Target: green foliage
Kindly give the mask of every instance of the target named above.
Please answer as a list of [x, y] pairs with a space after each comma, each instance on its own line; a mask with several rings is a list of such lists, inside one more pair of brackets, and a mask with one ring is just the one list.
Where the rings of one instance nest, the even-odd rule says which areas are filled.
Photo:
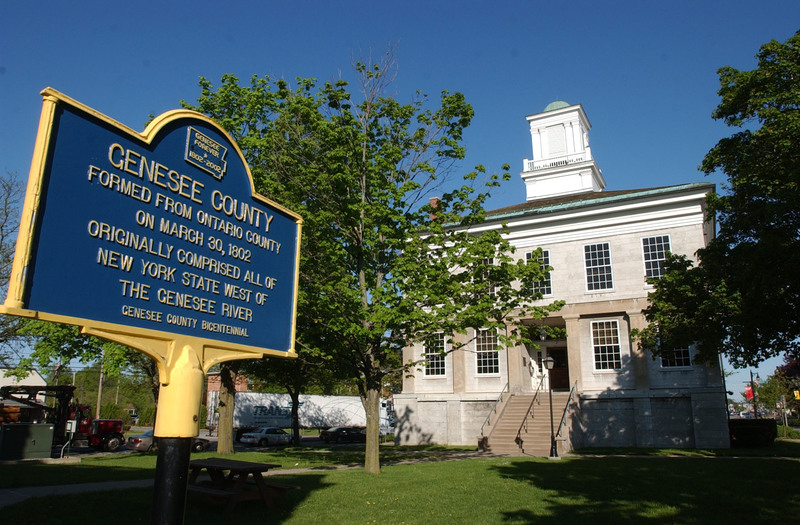
[[790, 426], [786, 426], [780, 425], [778, 427], [778, 436], [787, 439], [800, 440], [800, 431]]
[[329, 390], [330, 386], [337, 383], [335, 375], [325, 365], [325, 360], [318, 354], [299, 349], [299, 358], [293, 360], [264, 358], [260, 360], [242, 361], [242, 372], [248, 377], [251, 390], [266, 392], [286, 392], [292, 397], [292, 431], [294, 444], [299, 444], [300, 436], [299, 407], [299, 396], [315, 387], [324, 391]]
[[[21, 322], [20, 332], [36, 341], [29, 356], [20, 360], [17, 372], [24, 376], [31, 368], [43, 371], [55, 369], [56, 363], [76, 361], [92, 365], [75, 374], [74, 383], [76, 387], [75, 400], [93, 406], [96, 402], [101, 366], [104, 374], [104, 399], [110, 394], [108, 388], [112, 387], [121, 407], [132, 403], [140, 414], [143, 409], [156, 405], [159, 386], [156, 363], [144, 354], [128, 347], [81, 333], [79, 327], [24, 318]], [[59, 378], [61, 385], [68, 381]]]
[[113, 403], [106, 403], [101, 406], [100, 414], [100, 418], [105, 419], [122, 419], [125, 425], [130, 425], [131, 421], [129, 413], [117, 405]]
[[292, 88], [287, 81], [252, 77], [249, 86], [241, 86], [236, 76], [224, 75], [218, 88], [201, 78], [198, 104], [184, 106], [203, 112], [224, 126], [239, 144], [251, 168], [256, 190], [303, 216], [297, 343], [317, 365], [354, 384], [367, 405], [368, 445], [377, 445], [378, 395], [388, 378], [397, 377], [414, 363], [402, 363], [402, 348], [431, 332], [466, 333], [469, 328], [497, 328], [505, 344], [512, 344], [525, 337], [514, 325], [513, 314], [541, 317], [561, 305], [532, 309], [532, 282], [543, 277], [544, 268], [514, 259], [512, 248], [499, 232], [470, 229], [485, 220], [483, 205], [492, 190], [509, 177], [507, 165], [501, 175], [487, 175], [480, 166], [456, 183], [448, 180], [455, 162], [464, 158], [463, 133], [474, 113], [462, 94], [443, 91], [435, 101], [421, 94], [407, 104], [385, 96], [395, 72], [390, 55], [378, 65], [357, 63], [358, 96], [351, 94], [347, 81], [318, 84], [314, 79], [298, 79]]
[[721, 351], [737, 366], [751, 366], [785, 351], [794, 354], [800, 351], [800, 244], [800, 156], [800, 82], [800, 36], [800, 32], [783, 43], [772, 41], [762, 46], [758, 55], [758, 68], [743, 72], [729, 66], [719, 69], [721, 101], [712, 116], [739, 130], [731, 136], [720, 140], [704, 159], [701, 168], [707, 174], [719, 171], [728, 175], [727, 192], [710, 195], [707, 203], [709, 215], [718, 217], [718, 235], [707, 247], [698, 251], [699, 264], [694, 267], [685, 260], [672, 260], [673, 274], [655, 283], [651, 306], [646, 312], [648, 320], [655, 324], [643, 332], [642, 344], [652, 348], [660, 337], [663, 349], [676, 342], [697, 340], [701, 358], [712, 362]]
[[154, 426], [155, 422], [156, 410], [156, 406], [154, 405], [141, 409], [137, 408], [137, 412], [139, 416], [139, 419], [137, 423], [138, 426]]
[[206, 426], [207, 418], [207, 414], [208, 412], [207, 407], [205, 403], [202, 403], [200, 409], [200, 420], [199, 424], [200, 428], [205, 428]]
[[[16, 243], [16, 238], [22, 201], [24, 194], [24, 186], [16, 175], [12, 173], [6, 172], [0, 176], [0, 293], [5, 297], [8, 289]], [[10, 369], [17, 360], [16, 355], [27, 342], [25, 337], [21, 337], [19, 331], [21, 324], [21, 319], [15, 316], [0, 315], [0, 365]]]
[[700, 352], [695, 358], [696, 361], [716, 362], [718, 342], [726, 336], [726, 322], [738, 313], [738, 295], [730, 292], [724, 282], [710, 284], [705, 267], [701, 266], [695, 267], [692, 261], [683, 255], [668, 254], [664, 264], [664, 273], [661, 279], [652, 282], [654, 289], [649, 295], [650, 306], [643, 311], [650, 325], [643, 330], [632, 330], [632, 335], [639, 339], [640, 344], [651, 351], [654, 356], [671, 357], [675, 348], [685, 348], [696, 345]]
[[760, 407], [764, 407], [770, 413], [775, 412], [783, 397], [788, 401], [793, 399], [790, 380], [778, 371], [756, 386], [756, 393], [758, 401]]
[[29, 357], [20, 360], [20, 369], [36, 368], [44, 370], [54, 367], [54, 363], [78, 360], [82, 363], [93, 363], [102, 361], [104, 373], [113, 376], [118, 376], [129, 364], [133, 356], [140, 353], [130, 348], [92, 336], [82, 334], [79, 327], [60, 323], [55, 323], [30, 319], [24, 319], [20, 333], [35, 340], [34, 348]]

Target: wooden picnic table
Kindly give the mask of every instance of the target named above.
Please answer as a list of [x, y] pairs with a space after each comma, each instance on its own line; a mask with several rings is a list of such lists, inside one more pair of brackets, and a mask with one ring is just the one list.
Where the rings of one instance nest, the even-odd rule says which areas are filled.
[[[190, 470], [187, 491], [205, 494], [213, 501], [218, 500], [227, 501], [226, 511], [232, 509], [239, 501], [261, 499], [266, 507], [271, 507], [275, 497], [283, 496], [290, 490], [299, 489], [299, 487], [264, 481], [263, 473], [281, 466], [276, 464], [249, 462], [216, 457], [189, 461]], [[203, 470], [207, 471], [210, 478], [210, 483], [202, 483], [197, 480]], [[251, 475], [258, 490], [249, 490], [246, 483]]]

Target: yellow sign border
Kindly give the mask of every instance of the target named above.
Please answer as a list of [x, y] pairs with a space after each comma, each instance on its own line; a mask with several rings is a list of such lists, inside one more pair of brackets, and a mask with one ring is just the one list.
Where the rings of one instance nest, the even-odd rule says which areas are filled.
[[[155, 435], [176, 437], [197, 436], [199, 403], [203, 377], [212, 366], [230, 360], [258, 358], [265, 355], [286, 358], [296, 358], [295, 343], [302, 219], [299, 215], [255, 192], [252, 174], [239, 146], [221, 126], [203, 114], [191, 110], [181, 109], [172, 110], [159, 115], [140, 133], [50, 87], [42, 90], [43, 104], [31, 165], [6, 301], [0, 308], [0, 313], [80, 326], [83, 332], [134, 348], [153, 358], [158, 366], [161, 389]], [[294, 303], [291, 319], [290, 348], [286, 351], [225, 342], [207, 338], [196, 338], [168, 332], [141, 328], [25, 309], [23, 301], [28, 267], [31, 261], [34, 233], [54, 118], [58, 104], [71, 106], [147, 144], [151, 143], [163, 127], [175, 120], [188, 117], [202, 121], [215, 129], [232, 144], [247, 173], [253, 198], [281, 211], [295, 220], [298, 230], [295, 262]], [[184, 413], [187, 407], [194, 407], [191, 414]]]

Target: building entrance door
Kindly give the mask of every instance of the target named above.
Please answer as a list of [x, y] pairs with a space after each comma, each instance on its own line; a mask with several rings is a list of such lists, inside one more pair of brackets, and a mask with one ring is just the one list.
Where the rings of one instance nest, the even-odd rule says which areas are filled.
[[548, 348], [547, 351], [548, 355], [554, 359], [554, 366], [552, 370], [550, 370], [550, 377], [551, 389], [556, 390], [564, 389], [568, 390], [570, 385], [569, 380], [569, 375], [567, 353], [567, 348]]

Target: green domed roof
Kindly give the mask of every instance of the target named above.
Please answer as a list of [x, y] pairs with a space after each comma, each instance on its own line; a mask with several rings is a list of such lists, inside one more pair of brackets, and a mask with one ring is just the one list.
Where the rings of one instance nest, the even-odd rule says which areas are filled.
[[564, 108], [569, 106], [571, 105], [564, 101], [554, 101], [547, 105], [543, 111], [544, 112], [546, 112]]

